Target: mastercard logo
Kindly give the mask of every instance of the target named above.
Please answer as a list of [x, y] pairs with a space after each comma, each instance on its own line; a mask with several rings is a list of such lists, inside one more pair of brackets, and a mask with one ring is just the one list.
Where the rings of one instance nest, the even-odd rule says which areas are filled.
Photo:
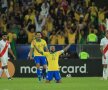
[[[13, 77], [15, 73], [15, 67], [13, 63], [9, 61], [8, 62], [8, 70], [11, 77]], [[3, 78], [7, 78], [7, 77], [4, 71], [3, 70], [2, 76]], [[1, 61], [0, 63], [0, 69], [1, 67]]]

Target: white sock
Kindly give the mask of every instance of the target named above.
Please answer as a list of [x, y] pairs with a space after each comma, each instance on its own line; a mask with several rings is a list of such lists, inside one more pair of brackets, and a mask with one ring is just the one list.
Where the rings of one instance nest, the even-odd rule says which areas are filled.
[[5, 73], [8, 78], [10, 77], [8, 69], [4, 69]]
[[106, 79], [107, 79], [107, 68], [103, 68], [103, 78]]
[[2, 74], [3, 73], [3, 69], [1, 67], [0, 70], [0, 78]]
[[107, 77], [108, 79], [108, 66], [106, 70]]

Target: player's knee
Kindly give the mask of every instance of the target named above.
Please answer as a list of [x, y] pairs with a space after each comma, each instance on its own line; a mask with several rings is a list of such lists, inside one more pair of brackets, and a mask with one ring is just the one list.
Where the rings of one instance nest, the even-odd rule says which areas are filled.
[[37, 69], [41, 68], [40, 67], [40, 64], [36, 64]]
[[2, 69], [7, 69], [7, 66], [2, 66]]
[[47, 69], [47, 65], [44, 65], [43, 68], [46, 69]]

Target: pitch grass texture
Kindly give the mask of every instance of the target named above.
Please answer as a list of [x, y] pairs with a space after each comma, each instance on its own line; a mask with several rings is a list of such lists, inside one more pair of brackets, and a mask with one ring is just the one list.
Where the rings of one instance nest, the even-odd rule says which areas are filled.
[[13, 80], [9, 81], [11, 80], [5, 79], [0, 79], [0, 90], [108, 90], [108, 80], [104, 81], [105, 80], [100, 80], [100, 77], [80, 77], [82, 78], [76, 77], [69, 78], [71, 77], [67, 78], [62, 78], [62, 83], [56, 83], [53, 81], [49, 84], [45, 83], [45, 81], [39, 82], [38, 82], [37, 78], [13, 78]]

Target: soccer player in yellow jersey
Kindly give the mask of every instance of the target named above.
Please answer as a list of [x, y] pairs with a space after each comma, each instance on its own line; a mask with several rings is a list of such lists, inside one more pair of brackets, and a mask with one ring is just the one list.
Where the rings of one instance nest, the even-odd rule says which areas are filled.
[[[41, 81], [42, 76], [45, 77], [46, 75], [45, 76], [47, 64], [46, 59], [46, 57], [41, 54], [35, 49], [33, 48], [36, 47], [42, 52], [44, 52], [44, 50], [48, 51], [47, 45], [45, 40], [41, 39], [41, 37], [42, 37], [40, 32], [37, 32], [36, 35], [36, 39], [34, 39], [31, 43], [30, 55], [30, 59], [32, 59], [32, 54], [34, 54], [34, 58], [36, 65], [37, 69], [37, 73], [39, 81]], [[42, 75], [41, 74], [40, 65], [42, 65], [43, 66]]]
[[63, 53], [65, 53], [63, 52], [68, 50], [66, 49], [70, 49], [68, 48], [72, 45], [70, 44], [62, 50], [58, 51], [55, 51], [55, 46], [50, 46], [50, 52], [42, 52], [36, 47], [34, 48], [38, 50], [37, 51], [41, 53], [41, 54], [46, 56], [48, 64], [48, 71], [46, 77], [46, 83], [50, 83], [50, 82], [53, 78], [54, 77], [57, 83], [60, 83], [61, 81], [61, 77], [59, 71], [59, 63], [58, 65], [59, 60], [59, 56]]

